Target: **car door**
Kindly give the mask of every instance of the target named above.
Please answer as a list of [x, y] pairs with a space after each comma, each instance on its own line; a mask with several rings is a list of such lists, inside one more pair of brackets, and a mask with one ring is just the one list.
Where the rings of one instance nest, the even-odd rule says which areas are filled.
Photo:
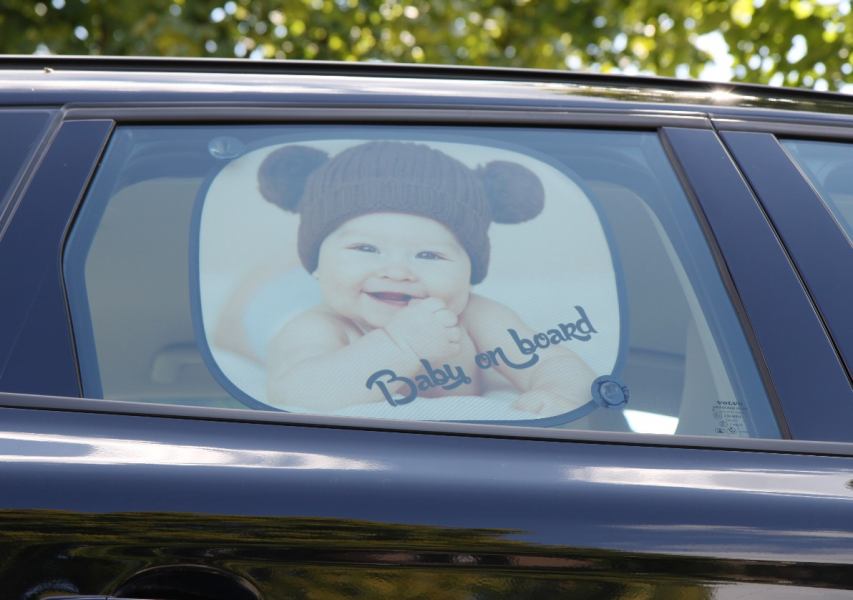
[[[443, 110], [440, 133], [414, 109], [359, 111], [317, 107], [308, 126], [285, 109], [221, 110], [219, 122], [176, 106], [137, 111], [131, 122], [104, 109], [67, 111], [29, 180], [13, 197], [15, 212], [0, 242], [0, 277], [16, 283], [3, 312], [3, 336], [0, 576], [9, 598], [78, 597], [249, 599], [365, 597], [532, 598], [561, 595], [595, 598], [849, 597], [853, 551], [849, 379], [810, 293], [722, 142], [702, 114], [622, 116], [556, 111], [545, 119], [514, 110], [492, 112], [482, 124], [472, 123], [470, 111]], [[620, 330], [614, 356], [627, 355], [617, 381], [629, 390], [611, 409], [603, 393], [594, 411], [563, 427], [544, 422], [503, 422], [484, 413], [478, 419], [395, 419], [251, 409], [255, 396], [210, 349], [202, 275], [203, 213], [225, 168], [209, 172], [203, 161], [230, 159], [279, 144], [370, 139], [380, 134], [451, 150], [453, 144], [539, 162], [560, 172], [558, 193], [591, 200], [613, 249]], [[163, 330], [195, 336], [190, 347], [167, 336], [155, 354], [140, 354], [145, 332], [175, 316]], [[150, 208], [180, 188], [184, 211], [169, 222], [136, 208], [142, 200]], [[695, 316], [674, 335], [675, 301], [653, 292], [664, 287], [687, 291], [677, 310]], [[136, 395], [119, 369], [145, 363], [147, 395]], [[664, 341], [677, 338], [678, 347], [703, 347], [702, 360], [674, 359]], [[663, 408], [670, 365], [676, 364], [677, 404]], [[167, 263], [183, 265], [171, 286], [151, 283]], [[675, 417], [632, 426], [624, 412], [634, 405], [643, 416]], [[702, 392], [722, 377], [733, 390], [731, 398]], [[111, 230], [122, 193], [128, 227]], [[567, 222], [557, 223], [551, 236], [573, 237]], [[188, 172], [202, 182], [186, 191], [180, 182]], [[668, 182], [666, 188], [642, 187], [654, 175]], [[195, 149], [177, 161], [181, 139]], [[152, 267], [146, 259], [165, 247], [161, 261]], [[185, 377], [206, 378], [196, 387], [184, 387]], [[259, 127], [279, 127], [270, 141]], [[646, 215], [648, 237], [636, 236]]]

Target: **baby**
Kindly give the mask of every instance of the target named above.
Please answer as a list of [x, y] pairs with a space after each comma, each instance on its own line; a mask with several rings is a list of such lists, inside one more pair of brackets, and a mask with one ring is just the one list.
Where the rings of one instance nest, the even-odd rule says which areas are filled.
[[[413, 379], [424, 372], [424, 360], [439, 368], [445, 364], [461, 367], [469, 377], [450, 391], [438, 386], [417, 392], [419, 396], [479, 395], [483, 392], [483, 370], [474, 363], [478, 353], [503, 347], [506, 360], [517, 365], [530, 361], [511, 340], [508, 329], [528, 339], [534, 332], [508, 307], [471, 292], [471, 287], [485, 279], [489, 261], [489, 223], [520, 223], [541, 213], [545, 193], [537, 176], [517, 163], [495, 161], [473, 171], [441, 151], [419, 144], [377, 140], [352, 147], [330, 159], [324, 152], [304, 146], [286, 146], [270, 154], [259, 168], [259, 187], [265, 198], [286, 210], [299, 214], [298, 253], [303, 266], [318, 280], [323, 302], [291, 319], [274, 337], [269, 348], [268, 402], [276, 406], [301, 405], [324, 412], [388, 399], [377, 386], [365, 385], [374, 373], [388, 369], [398, 377]], [[594, 373], [575, 353], [559, 345], [538, 351], [539, 360], [528, 368], [512, 368], [502, 363], [493, 367], [520, 392], [514, 408], [546, 416], [567, 412], [588, 402]]]

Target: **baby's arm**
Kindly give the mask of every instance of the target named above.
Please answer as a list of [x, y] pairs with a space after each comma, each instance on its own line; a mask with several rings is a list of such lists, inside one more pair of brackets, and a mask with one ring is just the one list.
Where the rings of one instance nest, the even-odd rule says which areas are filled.
[[400, 377], [412, 377], [422, 369], [420, 359], [432, 360], [458, 353], [461, 336], [456, 317], [440, 301], [429, 299], [413, 303], [398, 312], [384, 329], [375, 329], [352, 340], [344, 321], [335, 315], [318, 310], [307, 311], [284, 326], [271, 343], [269, 356], [268, 401], [275, 406], [297, 405], [324, 411], [339, 409], [351, 405], [384, 401], [384, 397], [377, 387], [368, 390], [365, 383], [374, 372], [391, 369]]
[[[499, 360], [500, 364], [495, 368], [511, 382], [521, 393], [515, 404], [516, 408], [536, 413], [555, 414], [564, 413], [581, 406], [591, 399], [590, 387], [595, 376], [592, 370], [577, 354], [565, 347], [552, 345], [544, 349], [537, 349], [538, 361], [527, 368], [516, 369], [508, 366]], [[513, 329], [522, 337], [531, 339], [534, 333], [513, 310], [495, 301], [472, 294], [461, 321], [480, 352], [501, 348], [508, 360], [517, 365], [528, 362], [532, 355], [523, 354], [508, 334], [507, 329]]]

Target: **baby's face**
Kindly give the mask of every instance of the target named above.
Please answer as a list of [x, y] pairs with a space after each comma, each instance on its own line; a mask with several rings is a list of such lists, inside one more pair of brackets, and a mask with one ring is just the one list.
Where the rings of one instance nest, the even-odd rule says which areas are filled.
[[315, 272], [325, 301], [335, 312], [353, 321], [365, 329], [383, 328], [396, 313], [414, 300], [432, 297], [442, 300], [455, 314], [460, 314], [467, 304], [470, 288], [471, 263], [467, 253], [454, 236], [445, 226], [429, 218], [399, 213], [372, 213], [349, 220], [327, 237], [320, 246], [318, 266]]

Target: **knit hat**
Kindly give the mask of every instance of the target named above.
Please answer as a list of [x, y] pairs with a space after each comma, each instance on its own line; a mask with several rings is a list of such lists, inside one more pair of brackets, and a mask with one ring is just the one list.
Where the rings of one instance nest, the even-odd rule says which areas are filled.
[[541, 212], [544, 204], [544, 189], [538, 177], [527, 168], [513, 162], [494, 161], [473, 170], [443, 152], [423, 144], [391, 141], [373, 141], [349, 148], [331, 158], [321, 150], [299, 145], [285, 146], [271, 153], [260, 166], [258, 176], [260, 191], [268, 201], [286, 210], [300, 215], [298, 235], [298, 255], [309, 273], [317, 268], [320, 247], [324, 239], [347, 221], [362, 215], [378, 212], [394, 212], [422, 216], [436, 221], [447, 227], [466, 250], [471, 262], [471, 284], [483, 281], [488, 269], [490, 247], [487, 233], [490, 223], [519, 223], [533, 218]]

